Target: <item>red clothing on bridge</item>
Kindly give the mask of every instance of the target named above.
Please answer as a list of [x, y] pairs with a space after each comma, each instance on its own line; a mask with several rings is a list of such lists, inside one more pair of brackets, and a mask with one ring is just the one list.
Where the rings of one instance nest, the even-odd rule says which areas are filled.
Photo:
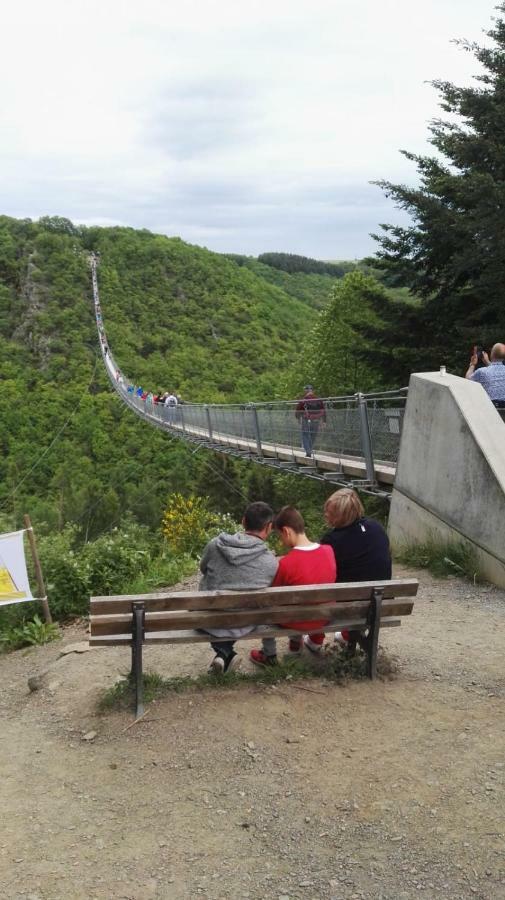
[[305, 395], [298, 403], [295, 409], [295, 415], [297, 419], [312, 421], [326, 421], [326, 411], [324, 402], [311, 391], [305, 393]]

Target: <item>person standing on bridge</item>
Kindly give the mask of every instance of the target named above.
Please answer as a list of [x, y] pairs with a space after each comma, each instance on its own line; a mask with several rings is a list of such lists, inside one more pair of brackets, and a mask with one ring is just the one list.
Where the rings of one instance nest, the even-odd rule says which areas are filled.
[[505, 407], [505, 344], [501, 343], [497, 343], [491, 348], [490, 361], [486, 363], [487, 354], [484, 358], [485, 365], [481, 368], [477, 368], [478, 362], [478, 356], [476, 352], [471, 356], [470, 364], [465, 377], [481, 384], [496, 407], [501, 408]]
[[164, 401], [164, 406], [167, 411], [166, 416], [167, 422], [173, 424], [176, 420], [178, 401], [176, 395], [170, 391], [166, 397]]
[[301, 422], [301, 427], [302, 445], [307, 458], [312, 457], [314, 444], [319, 430], [320, 425], [326, 423], [326, 411], [324, 403], [314, 392], [312, 385], [306, 385], [304, 389], [304, 395], [299, 401], [296, 407], [295, 414], [296, 419]]

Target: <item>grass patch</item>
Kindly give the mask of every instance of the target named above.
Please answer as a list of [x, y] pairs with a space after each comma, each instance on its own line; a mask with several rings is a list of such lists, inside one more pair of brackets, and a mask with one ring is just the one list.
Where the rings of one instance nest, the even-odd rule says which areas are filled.
[[[170, 693], [180, 693], [210, 689], [234, 689], [246, 685], [262, 684], [266, 686], [318, 678], [327, 681], [341, 683], [353, 679], [361, 679], [366, 677], [366, 657], [361, 653], [351, 656], [344, 652], [331, 648], [319, 658], [287, 658], [274, 667], [258, 669], [252, 672], [235, 671], [219, 676], [205, 673], [193, 676], [179, 676], [165, 679], [156, 673], [143, 673], [144, 699], [146, 704]], [[98, 708], [101, 713], [133, 707], [135, 690], [133, 680], [129, 677], [105, 691], [99, 701]], [[378, 675], [385, 677], [393, 674], [396, 670], [393, 660], [380, 650], [378, 660]]]
[[426, 542], [406, 545], [400, 549], [396, 556], [399, 561], [407, 565], [426, 568], [436, 577], [458, 576], [467, 578], [474, 584], [484, 580], [480, 571], [476, 551], [467, 543], [452, 541], [443, 542], [435, 537], [431, 537]]

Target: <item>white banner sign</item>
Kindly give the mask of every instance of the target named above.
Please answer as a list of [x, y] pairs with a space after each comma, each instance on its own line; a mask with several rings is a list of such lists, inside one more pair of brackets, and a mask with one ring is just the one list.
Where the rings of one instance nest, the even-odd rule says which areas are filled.
[[24, 530], [0, 535], [0, 606], [15, 603], [27, 602], [33, 600], [30, 588], [26, 566], [23, 540]]

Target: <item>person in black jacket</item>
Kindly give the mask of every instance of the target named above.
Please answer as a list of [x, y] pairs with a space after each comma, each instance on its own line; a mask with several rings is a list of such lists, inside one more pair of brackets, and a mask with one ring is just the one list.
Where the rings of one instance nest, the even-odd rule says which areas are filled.
[[[384, 529], [380, 523], [365, 516], [363, 506], [357, 493], [353, 489], [343, 488], [333, 493], [327, 500], [324, 506], [324, 516], [331, 530], [324, 534], [320, 542], [331, 546], [335, 555], [337, 566], [337, 582], [359, 582], [391, 579], [392, 567], [389, 539]], [[344, 630], [335, 634], [335, 640], [345, 647], [349, 639], [349, 632]]]

